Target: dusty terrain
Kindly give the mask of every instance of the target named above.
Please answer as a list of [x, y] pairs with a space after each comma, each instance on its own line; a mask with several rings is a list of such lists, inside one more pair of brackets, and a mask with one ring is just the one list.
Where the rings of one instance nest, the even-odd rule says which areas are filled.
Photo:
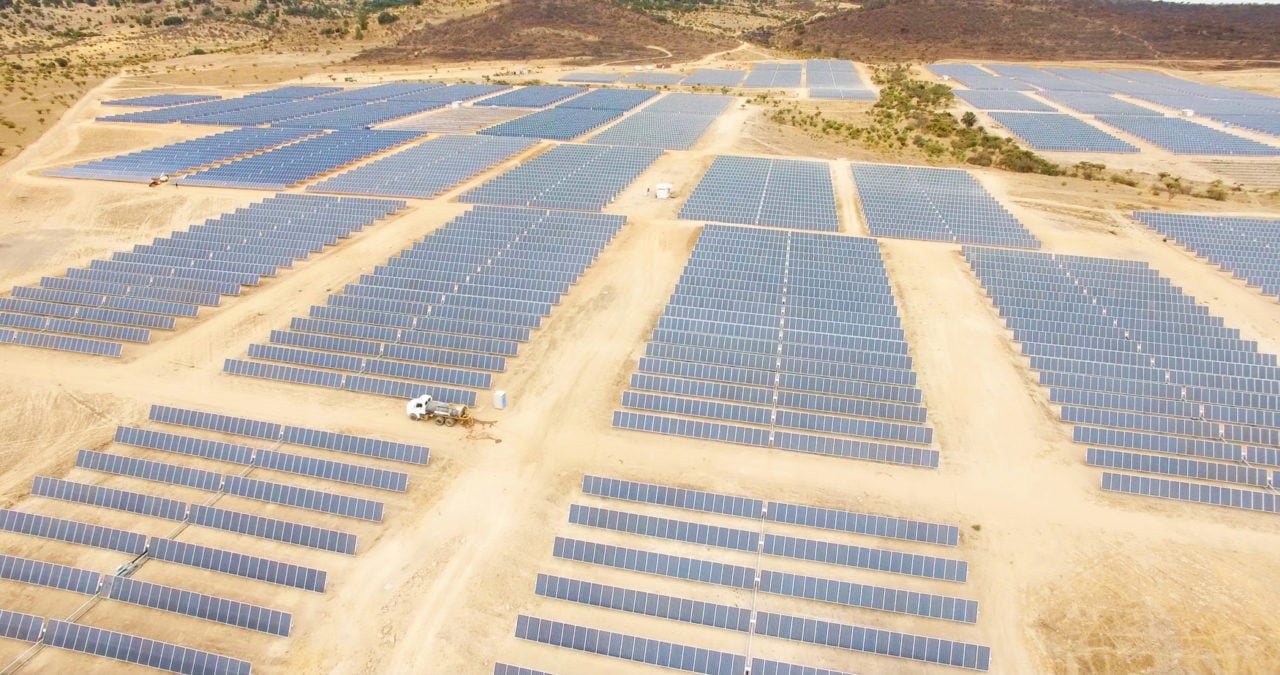
[[[726, 650], [741, 650], [746, 637], [713, 629], [660, 622], [538, 598], [533, 592], [536, 573], [569, 574], [604, 583], [727, 602], [751, 601], [732, 591], [566, 563], [550, 556], [554, 536], [569, 536], [749, 565], [751, 556], [568, 526], [569, 503], [605, 505], [578, 492], [583, 473], [956, 524], [963, 529], [961, 547], [944, 553], [970, 561], [971, 580], [962, 588], [903, 577], [889, 585], [953, 593], [982, 603], [978, 625], [955, 625], [761, 597], [759, 607], [966, 640], [993, 647], [993, 673], [1273, 673], [1279, 660], [1276, 576], [1280, 574], [1280, 530], [1272, 516], [1103, 494], [1066, 424], [1061, 424], [955, 245], [883, 239], [880, 243], [943, 459], [937, 471], [790, 454], [614, 430], [609, 417], [697, 237], [698, 224], [674, 219], [680, 205], [715, 153], [824, 156], [786, 136], [767, 136], [759, 108], [734, 105], [691, 152], [668, 152], [608, 209], [631, 220], [494, 384], [511, 396], [508, 410], [479, 409], [492, 426], [472, 433], [411, 423], [395, 400], [222, 375], [221, 365], [360, 274], [465, 210], [452, 198], [502, 169], [494, 169], [435, 200], [412, 200], [409, 212], [374, 227], [121, 361], [1, 346], [0, 497], [6, 506], [158, 534], [170, 532], [169, 523], [27, 497], [33, 474], [70, 478], [159, 493], [157, 486], [70, 469], [80, 447], [163, 459], [110, 443], [115, 424], [142, 425], [151, 402], [427, 444], [433, 463], [412, 469], [409, 493], [399, 496], [346, 487], [339, 491], [388, 501], [384, 525], [360, 524], [223, 497], [217, 504], [358, 532], [361, 551], [351, 559], [191, 527], [181, 539], [322, 567], [331, 573], [328, 593], [317, 595], [152, 563], [138, 576], [294, 612], [294, 635], [282, 640], [111, 602], [91, 607], [82, 621], [250, 659], [259, 673], [488, 673], [496, 660], [562, 673], [648, 673], [641, 666], [515, 640], [515, 616], [522, 613]], [[98, 101], [162, 89], [233, 92], [194, 73], [112, 80], [71, 109], [51, 131], [0, 172], [0, 289], [26, 283], [269, 195], [257, 191], [142, 186], [44, 178], [40, 169], [200, 135], [200, 128], [97, 126]], [[1275, 206], [1159, 197], [1090, 184], [983, 171], [979, 178], [1054, 252], [1146, 260], [1269, 352], [1280, 351], [1280, 306], [1131, 222], [1123, 214], [1136, 206], [1277, 215]], [[754, 648], [814, 666], [892, 674], [957, 672], [950, 669], [758, 638]], [[1, 535], [5, 553], [110, 571], [127, 557], [18, 535]], [[0, 581], [0, 607], [62, 617], [77, 609], [81, 597]], [[512, 67], [491, 64], [427, 71], [318, 69], [302, 81], [436, 76], [472, 79]], [[54, 650], [43, 650], [19, 672], [152, 672]], [[865, 235], [844, 162], [832, 160], [845, 234]], [[771, 560], [771, 567], [850, 580], [876, 580], [875, 574]], [[646, 197], [647, 186], [674, 182], [678, 199], [662, 203]], [[0, 662], [18, 655], [20, 644], [0, 640]], [[571, 68], [533, 64], [548, 81]], [[742, 526], [730, 520], [684, 513], [683, 519]], [[825, 533], [826, 540], [867, 544], [863, 537]], [[894, 544], [891, 548], [932, 553], [928, 547]], [[628, 504], [629, 512], [662, 512]], [[203, 496], [172, 488], [183, 499]]]

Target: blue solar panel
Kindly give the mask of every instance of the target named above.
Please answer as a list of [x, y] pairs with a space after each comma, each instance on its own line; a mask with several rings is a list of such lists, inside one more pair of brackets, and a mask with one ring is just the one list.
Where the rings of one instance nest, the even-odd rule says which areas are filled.
[[219, 96], [203, 95], [160, 94], [154, 95], [107, 101], [103, 101], [101, 105], [127, 106], [136, 107], [159, 108], [217, 100]]
[[764, 225], [809, 230], [838, 231], [839, 225], [829, 168], [825, 162], [725, 156], [718, 156], [682, 208], [679, 215], [681, 219]]
[[1162, 116], [1160, 111], [1147, 108], [1116, 98], [1108, 93], [1080, 91], [1046, 91], [1038, 94], [1053, 102], [1084, 114], [1095, 115], [1113, 114], [1118, 115], [1139, 115]]
[[1280, 297], [1280, 265], [1274, 252], [1280, 248], [1280, 219], [1230, 217], [1209, 215], [1136, 212], [1134, 218], [1189, 249], [1208, 262], [1215, 264], [1269, 296]]
[[679, 84], [686, 86], [738, 87], [746, 75], [745, 71], [708, 69], [696, 69]]
[[484, 99], [477, 105], [490, 106], [540, 108], [553, 104], [587, 91], [587, 89], [579, 87], [549, 86], [527, 86], [499, 95]]
[[146, 550], [146, 537], [142, 534], [80, 522], [4, 509], [0, 509], [0, 530], [31, 535], [43, 538], [79, 544], [137, 555]]
[[43, 618], [6, 610], [0, 610], [0, 637], [26, 642], [35, 642], [40, 639], [43, 628]]
[[250, 675], [251, 667], [249, 662], [212, 653], [85, 625], [49, 619], [43, 641], [49, 646], [186, 675]]
[[358, 539], [353, 534], [217, 508], [192, 504], [189, 522], [193, 524], [325, 551], [354, 555]]
[[568, 74], [559, 78], [560, 82], [598, 84], [610, 84], [619, 80], [621, 75], [614, 73], [609, 73], [587, 72], [580, 71]]
[[1054, 108], [1018, 92], [997, 90], [955, 90], [955, 96], [971, 106], [979, 110], [995, 110], [1037, 112], [1054, 112]]
[[174, 175], [261, 151], [306, 137], [315, 132], [308, 130], [261, 128], [250, 128], [228, 131], [205, 137], [104, 159], [96, 160], [66, 168], [47, 171], [46, 175], [71, 178], [84, 178], [138, 182], [147, 182], [161, 175]]
[[802, 78], [804, 71], [804, 65], [797, 63], [764, 63], [756, 63], [741, 86], [748, 88], [797, 88], [801, 86]]
[[344, 166], [350, 163], [410, 141], [418, 136], [418, 132], [388, 130], [343, 129], [289, 145], [255, 156], [241, 159], [178, 179], [178, 184], [265, 189], [282, 189]]
[[152, 608], [283, 637], [290, 635], [292, 616], [285, 612], [190, 591], [185, 589], [164, 586], [121, 576], [110, 578], [108, 598], [122, 602]]
[[1008, 112], [992, 112], [993, 119], [1019, 137], [1033, 149], [1045, 151], [1098, 152], [1119, 153], [1137, 153], [1138, 148], [1098, 129], [1070, 115]]
[[721, 652], [557, 622], [521, 614], [517, 617], [516, 634], [517, 638], [640, 663], [645, 663], [661, 667], [713, 675], [739, 675], [744, 672], [745, 658], [740, 655]]
[[1215, 129], [1181, 118], [1138, 115], [1098, 115], [1098, 120], [1129, 133], [1177, 154], [1212, 155], [1271, 156], [1280, 155], [1280, 148], [1267, 145]]
[[991, 244], [1016, 247], [1039, 248], [1040, 242], [968, 173], [962, 170], [856, 163], [852, 166], [855, 183], [870, 233], [875, 236]]
[[86, 504], [176, 521], [184, 520], [187, 512], [187, 504], [180, 501], [120, 490], [41, 476], [36, 476], [33, 481], [31, 492], [33, 495]]
[[857, 71], [855, 65], [850, 61], [814, 59], [805, 62], [806, 84], [811, 98], [828, 99], [876, 100], [877, 94], [868, 87]]
[[40, 586], [90, 595], [95, 594], [100, 586], [102, 575], [96, 572], [57, 564], [0, 554], [0, 578]]
[[434, 197], [488, 168], [532, 147], [537, 142], [531, 139], [473, 136], [442, 136], [308, 187], [308, 191], [429, 198]]
[[275, 121], [272, 127], [291, 127], [321, 129], [337, 129], [368, 128], [374, 125], [398, 119], [445, 106], [446, 102], [415, 99], [397, 99], [376, 101], [359, 105], [346, 106], [336, 109]]
[[659, 157], [661, 150], [589, 145], [562, 144], [462, 195], [459, 200], [464, 202], [581, 210], [601, 210]]
[[325, 571], [234, 552], [156, 537], [151, 537], [147, 551], [152, 558], [173, 563], [310, 591], [324, 592], [328, 575]]

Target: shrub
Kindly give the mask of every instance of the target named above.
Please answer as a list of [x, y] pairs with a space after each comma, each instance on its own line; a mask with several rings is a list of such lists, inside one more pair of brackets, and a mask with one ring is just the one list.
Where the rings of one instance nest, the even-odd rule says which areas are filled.
[[185, 21], [184, 17], [175, 15], [166, 17], [162, 20], [163, 25], [168, 26], [175, 26], [183, 24]]
[[377, 22], [381, 25], [388, 25], [396, 22], [400, 18], [396, 15], [388, 11], [383, 11], [377, 15]]
[[1137, 187], [1138, 183], [1137, 180], [1131, 177], [1116, 173], [1110, 176], [1110, 182], [1131, 187]]

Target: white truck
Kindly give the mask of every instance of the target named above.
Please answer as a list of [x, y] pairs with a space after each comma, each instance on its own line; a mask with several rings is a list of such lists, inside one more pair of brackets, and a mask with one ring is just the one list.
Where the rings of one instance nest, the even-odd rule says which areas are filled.
[[464, 426], [470, 426], [472, 419], [467, 405], [438, 401], [434, 400], [432, 396], [425, 394], [406, 402], [406, 413], [412, 420], [434, 419], [438, 425], [449, 426], [460, 424]]

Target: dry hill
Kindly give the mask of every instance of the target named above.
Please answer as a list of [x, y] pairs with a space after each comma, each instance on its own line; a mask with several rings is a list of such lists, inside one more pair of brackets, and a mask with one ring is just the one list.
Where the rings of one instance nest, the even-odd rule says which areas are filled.
[[1028, 60], [1184, 59], [1280, 60], [1280, 5], [1188, 5], [1140, 0], [869, 0], [861, 7], [819, 17], [806, 24], [786, 27], [768, 35], [775, 46], [849, 58], [886, 61], [955, 58]]
[[595, 62], [663, 56], [656, 46], [669, 51], [674, 59], [682, 60], [733, 47], [736, 43], [729, 39], [678, 26], [604, 0], [511, 0], [481, 15], [451, 21], [409, 34], [394, 47], [371, 50], [364, 56], [368, 61], [410, 63], [424, 60], [455, 61], [521, 60], [578, 57]]

